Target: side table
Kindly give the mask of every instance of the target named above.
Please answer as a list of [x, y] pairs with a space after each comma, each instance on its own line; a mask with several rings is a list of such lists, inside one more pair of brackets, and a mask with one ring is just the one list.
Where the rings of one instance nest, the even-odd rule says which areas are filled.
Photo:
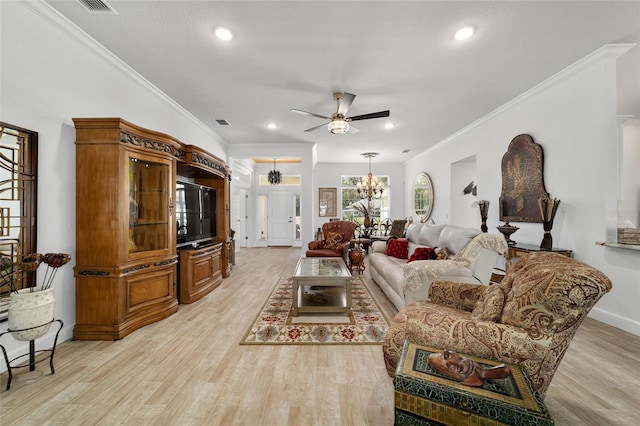
[[359, 275], [364, 272], [365, 268], [364, 264], [365, 252], [362, 248], [352, 248], [348, 250], [349, 262], [349, 269], [351, 273], [358, 272]]
[[[353, 275], [355, 269], [360, 275], [364, 272], [365, 268], [364, 261], [368, 246], [371, 242], [371, 240], [367, 238], [358, 238], [350, 240], [355, 246], [348, 251], [349, 261], [349, 269]], [[362, 248], [364, 244], [365, 248]]]
[[[13, 378], [12, 370], [15, 369], [29, 367], [29, 371], [35, 371], [35, 365], [48, 359], [50, 360], [49, 365], [50, 365], [51, 375], [55, 373], [53, 362], [53, 359], [59, 334], [63, 326], [63, 321], [59, 319], [55, 320], [55, 319], [50, 322], [53, 323], [58, 323], [59, 328], [56, 332], [52, 348], [35, 351], [35, 341], [33, 340], [29, 341], [29, 352], [9, 360], [7, 352], [4, 346], [0, 343], [0, 348], [3, 354], [7, 368], [8, 374], [8, 380], [6, 390], [10, 390], [10, 386]], [[42, 325], [18, 330], [10, 330], [0, 333], [0, 341], [4, 335], [18, 332], [22, 332], [33, 329], [42, 327]], [[19, 361], [28, 356], [29, 360], [28, 364], [19, 365]], [[47, 355], [36, 360], [36, 356], [42, 353], [47, 354]]]
[[506, 265], [508, 270], [511, 264], [511, 263], [519, 258], [524, 256], [529, 253], [536, 252], [552, 252], [556, 253], [561, 254], [568, 257], [573, 257], [573, 252], [572, 250], [560, 248], [544, 249], [532, 244], [517, 243], [514, 245], [509, 246], [506, 255]]

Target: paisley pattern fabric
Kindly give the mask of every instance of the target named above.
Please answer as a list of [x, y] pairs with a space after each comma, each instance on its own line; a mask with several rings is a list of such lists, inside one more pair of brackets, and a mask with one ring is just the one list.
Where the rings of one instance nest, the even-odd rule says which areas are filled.
[[491, 285], [483, 292], [483, 299], [479, 300], [476, 303], [470, 317], [475, 320], [486, 320], [494, 322], [498, 321], [501, 317], [505, 302], [505, 296], [502, 288], [498, 285]]
[[403, 270], [403, 275], [406, 283], [405, 294], [413, 294], [425, 284], [440, 276], [447, 275], [459, 275], [468, 276], [473, 267], [473, 260], [477, 259], [482, 249], [485, 248], [490, 249], [502, 255], [506, 252], [508, 247], [504, 237], [500, 235], [487, 233], [483, 233], [476, 236], [461, 252], [447, 260], [430, 260], [411, 262], [406, 265]]
[[[596, 302], [611, 289], [611, 282], [602, 272], [577, 260], [562, 255], [548, 253], [533, 253], [523, 257], [510, 269], [502, 282], [491, 287], [479, 285], [440, 281], [433, 284], [430, 290], [431, 301], [419, 301], [408, 306], [397, 314], [385, 338], [383, 349], [385, 362], [389, 375], [394, 375], [405, 339], [416, 343], [519, 365], [526, 370], [543, 399], [555, 372], [578, 327]], [[504, 295], [504, 308], [496, 322], [475, 318], [480, 310], [478, 303], [495, 303], [498, 288]], [[490, 293], [485, 299], [485, 293], [493, 287]]]

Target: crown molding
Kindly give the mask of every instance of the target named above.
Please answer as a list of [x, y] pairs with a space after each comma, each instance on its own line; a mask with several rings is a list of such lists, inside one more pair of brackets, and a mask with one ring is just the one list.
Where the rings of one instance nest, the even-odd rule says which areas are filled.
[[589, 66], [602, 60], [607, 60], [616, 59], [632, 48], [636, 46], [636, 43], [622, 43], [618, 44], [609, 44], [605, 45], [536, 85], [477, 120], [464, 127], [421, 153], [425, 154], [450, 142], [459, 136], [478, 126], [505, 111], [537, 94], [569, 76], [574, 74]]
[[19, 0], [20, 3], [32, 11], [54, 27], [73, 40], [78, 42], [94, 54], [112, 65], [123, 74], [127, 76], [153, 94], [172, 108], [209, 134], [212, 138], [226, 147], [228, 147], [229, 143], [186, 109], [149, 81], [92, 37], [55, 9], [44, 0], [33, 1], [27, 0]]

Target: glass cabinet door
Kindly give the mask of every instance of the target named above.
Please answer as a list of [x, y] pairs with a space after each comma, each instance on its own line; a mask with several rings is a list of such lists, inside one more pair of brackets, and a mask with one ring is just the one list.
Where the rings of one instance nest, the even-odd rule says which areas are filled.
[[170, 162], [151, 161], [138, 157], [130, 156], [129, 161], [129, 236], [128, 243], [129, 254], [161, 250], [169, 250], [171, 239], [172, 191]]

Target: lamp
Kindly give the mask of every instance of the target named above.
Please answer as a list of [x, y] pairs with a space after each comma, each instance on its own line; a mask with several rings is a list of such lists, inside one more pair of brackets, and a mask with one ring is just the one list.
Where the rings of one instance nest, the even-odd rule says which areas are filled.
[[371, 158], [375, 157], [380, 154], [378, 153], [369, 152], [369, 153], [360, 154], [369, 159], [369, 171], [368, 175], [361, 178], [360, 182], [357, 183], [357, 193], [363, 197], [369, 200], [373, 198], [380, 198], [383, 192], [384, 188], [383, 182], [379, 180], [379, 178], [371, 173]]
[[276, 160], [274, 157], [274, 170], [268, 172], [268, 180], [270, 184], [274, 185], [278, 185], [281, 181], [282, 176], [280, 172], [276, 169]]
[[341, 118], [337, 118], [328, 123], [328, 130], [333, 134], [343, 134], [347, 132], [348, 132], [350, 126], [349, 126], [348, 122]]

